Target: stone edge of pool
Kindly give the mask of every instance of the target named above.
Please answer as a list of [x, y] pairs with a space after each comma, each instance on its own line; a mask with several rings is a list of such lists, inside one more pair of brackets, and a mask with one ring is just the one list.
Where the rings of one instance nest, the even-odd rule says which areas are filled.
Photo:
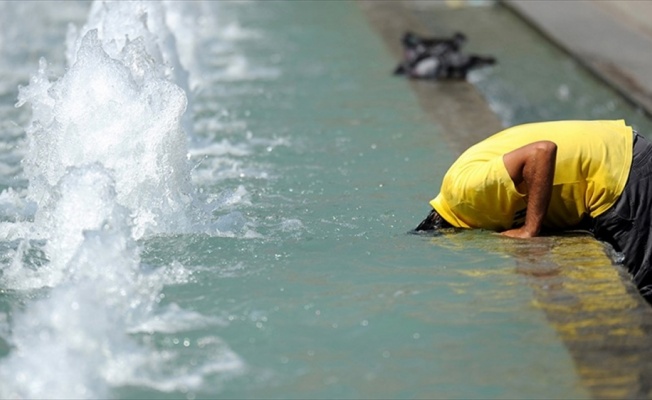
[[652, 18], [652, 2], [626, 0], [615, 2], [535, 0], [499, 0], [503, 5], [514, 12], [554, 43], [563, 49], [600, 79], [605, 82], [648, 115], [652, 117]]

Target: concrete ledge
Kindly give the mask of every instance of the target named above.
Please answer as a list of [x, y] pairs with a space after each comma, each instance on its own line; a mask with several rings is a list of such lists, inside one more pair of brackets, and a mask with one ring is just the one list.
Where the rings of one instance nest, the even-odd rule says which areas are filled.
[[640, 1], [625, 1], [609, 2], [578, 0], [574, 1], [535, 0], [502, 0], [503, 4], [521, 16], [533, 26], [579, 61], [597, 76], [613, 87], [627, 99], [652, 116], [652, 21], [649, 17], [652, 13], [652, 2]]

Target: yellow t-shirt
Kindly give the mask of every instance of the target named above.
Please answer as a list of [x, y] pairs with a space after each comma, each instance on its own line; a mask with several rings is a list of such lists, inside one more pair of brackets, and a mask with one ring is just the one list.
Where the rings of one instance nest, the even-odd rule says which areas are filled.
[[509, 128], [486, 139], [466, 150], [451, 167], [444, 177], [439, 195], [429, 203], [440, 215], [454, 226], [465, 228], [481, 228], [500, 231], [520, 226], [524, 223], [526, 211], [526, 194], [519, 192], [510, 177], [503, 162], [503, 155], [533, 142], [547, 140], [557, 144], [556, 164], [551, 201], [543, 223], [545, 227], [556, 229], [570, 228], [577, 225], [585, 215], [596, 217], [610, 208], [622, 193], [628, 177], [632, 159], [633, 131], [623, 120], [613, 121], [558, 121], [527, 124]]

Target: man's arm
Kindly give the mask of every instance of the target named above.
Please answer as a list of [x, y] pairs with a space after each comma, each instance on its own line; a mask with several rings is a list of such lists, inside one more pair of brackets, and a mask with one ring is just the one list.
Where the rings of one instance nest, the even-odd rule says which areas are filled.
[[504, 155], [503, 160], [506, 168], [515, 186], [525, 183], [527, 192], [527, 208], [525, 223], [522, 227], [501, 232], [503, 235], [516, 238], [529, 238], [537, 236], [539, 233], [550, 202], [556, 161], [557, 145], [550, 141], [538, 141], [522, 147]]

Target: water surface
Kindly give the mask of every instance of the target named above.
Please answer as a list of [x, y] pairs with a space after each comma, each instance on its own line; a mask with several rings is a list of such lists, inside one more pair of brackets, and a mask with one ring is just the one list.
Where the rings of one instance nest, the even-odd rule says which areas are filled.
[[[5, 397], [176, 398], [506, 398], [587, 397], [586, 380], [542, 299], [568, 296], [567, 282], [580, 282], [570, 291], [581, 298], [586, 293], [581, 281], [560, 278], [563, 291], [535, 276], [558, 276], [554, 265], [568, 263], [568, 254], [538, 265], [567, 246], [577, 249], [588, 244], [575, 238], [544, 238], [520, 247], [512, 241], [484, 231], [449, 233], [436, 237], [406, 234], [427, 213], [427, 203], [456, 152], [435, 123], [421, 109], [407, 82], [390, 76], [394, 63], [355, 2], [138, 2], [136, 8], [108, 4], [86, 17], [90, 4], [66, 3], [3, 3], [2, 81], [2, 287], [0, 298], [0, 393]], [[36, 91], [23, 107], [14, 109], [19, 87], [36, 74], [39, 56], [46, 57], [55, 91]], [[116, 90], [105, 104], [95, 104], [83, 86], [75, 86], [74, 75], [94, 82], [93, 70], [104, 71], [103, 81]], [[492, 86], [513, 85], [501, 69], [484, 72], [477, 84], [492, 104], [502, 97], [493, 95]], [[591, 259], [596, 270], [616, 271], [597, 242], [573, 263], [585, 264]], [[537, 104], [524, 117], [512, 103], [501, 106], [510, 109], [505, 120], [518, 122], [538, 113]], [[96, 138], [126, 137], [106, 152]], [[187, 111], [174, 107], [183, 88], [188, 105]], [[131, 122], [102, 135], [106, 126], [123, 119]], [[625, 293], [620, 278], [611, 276], [615, 293]], [[93, 27], [98, 28], [99, 42], [83, 39]], [[53, 101], [57, 122], [44, 124]], [[32, 25], [18, 24], [21, 15], [35, 15]], [[129, 45], [121, 31], [144, 38]], [[8, 46], [6, 38], [24, 39], [25, 46]], [[66, 21], [78, 26], [66, 42]], [[502, 68], [510, 68], [508, 54], [498, 54]], [[29, 152], [37, 147], [48, 154], [44, 161]], [[188, 74], [169, 68], [176, 59]], [[44, 112], [30, 114], [29, 106], [42, 105]], [[87, 110], [80, 119], [69, 118], [77, 109]], [[171, 117], [160, 123], [158, 108]], [[49, 87], [49, 82], [31, 83], [30, 87]], [[38, 125], [30, 125], [30, 118], [41, 115]]]

